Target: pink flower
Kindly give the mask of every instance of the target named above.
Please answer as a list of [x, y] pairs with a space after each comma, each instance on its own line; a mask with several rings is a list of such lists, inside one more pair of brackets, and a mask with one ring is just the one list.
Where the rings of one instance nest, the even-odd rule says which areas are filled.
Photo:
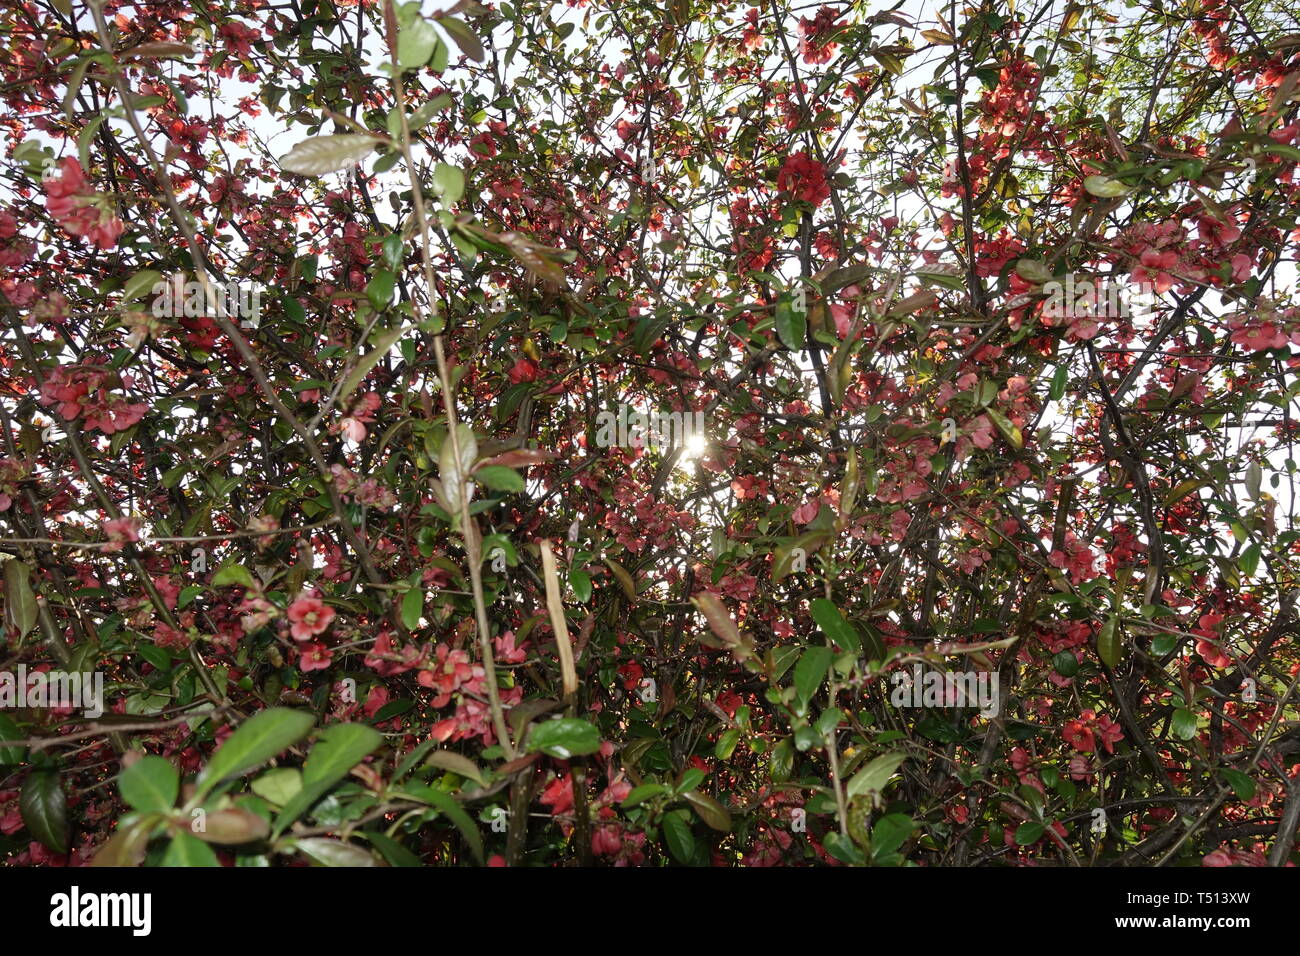
[[87, 237], [100, 249], [108, 250], [114, 248], [125, 226], [113, 213], [111, 199], [95, 192], [89, 187], [79, 162], [76, 158], [66, 157], [60, 162], [59, 175], [45, 182], [44, 187], [47, 197], [47, 208], [65, 230], [74, 236]]
[[494, 639], [494, 648], [497, 661], [507, 663], [520, 663], [526, 660], [528, 654], [522, 649], [516, 647], [516, 640], [514, 632], [510, 630]]
[[302, 645], [299, 649], [299, 657], [298, 666], [304, 673], [327, 668], [332, 660], [332, 651], [321, 643], [311, 642]]
[[104, 550], [112, 552], [119, 551], [128, 543], [140, 541], [139, 532], [141, 525], [140, 519], [132, 517], [125, 517], [117, 519], [107, 520], [103, 523], [102, 528], [109, 538], [109, 543]]
[[1283, 347], [1288, 341], [1287, 334], [1269, 322], [1253, 322], [1242, 326], [1231, 333], [1230, 338], [1231, 342], [1253, 351], [1261, 351]]
[[778, 190], [791, 193], [794, 198], [806, 201], [817, 207], [830, 196], [830, 188], [827, 182], [824, 167], [805, 152], [799, 152], [788, 157], [778, 173], [777, 184]]
[[1218, 645], [1209, 640], [1201, 639], [1196, 642], [1196, 651], [1210, 667], [1223, 668], [1230, 666], [1232, 661]]
[[[1092, 752], [1095, 748], [1095, 741], [1090, 727], [1083, 720], [1071, 720], [1066, 723], [1062, 731], [1063, 738], [1069, 745], [1082, 752]], [[1091, 713], [1085, 711], [1085, 717]]]
[[288, 608], [288, 616], [291, 623], [291, 635], [295, 640], [305, 641], [325, 631], [329, 626], [335, 615], [334, 611], [317, 598], [301, 597]]

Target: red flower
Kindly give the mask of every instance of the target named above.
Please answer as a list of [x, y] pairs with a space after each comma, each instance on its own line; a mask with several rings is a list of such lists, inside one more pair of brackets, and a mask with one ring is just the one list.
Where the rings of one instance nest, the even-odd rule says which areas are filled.
[[305, 641], [325, 631], [329, 626], [335, 615], [334, 611], [317, 598], [301, 597], [288, 608], [288, 616], [291, 623], [291, 635], [295, 640]]
[[327, 668], [332, 660], [332, 651], [321, 643], [311, 642], [302, 645], [299, 650], [299, 657], [298, 666], [304, 673]]
[[1080, 720], [1072, 720], [1067, 722], [1062, 732], [1063, 739], [1070, 745], [1081, 752], [1092, 752], [1095, 748], [1095, 741], [1091, 730], [1087, 724]]
[[112, 212], [111, 199], [90, 189], [78, 159], [66, 157], [60, 162], [60, 174], [46, 181], [44, 186], [47, 196], [47, 208], [65, 230], [73, 235], [90, 238], [97, 247], [106, 250], [114, 248], [125, 226]]
[[109, 542], [104, 551], [120, 551], [125, 544], [139, 541], [140, 519], [132, 517], [119, 518], [121, 519], [106, 520], [102, 525], [104, 532], [109, 536]]
[[528, 358], [520, 358], [511, 368], [508, 372], [508, 376], [513, 384], [519, 384], [536, 380], [540, 370], [537, 364]]
[[816, 207], [830, 197], [830, 190], [822, 164], [813, 159], [805, 152], [789, 155], [778, 174], [777, 183], [778, 190], [790, 193], [797, 199], [806, 201]]

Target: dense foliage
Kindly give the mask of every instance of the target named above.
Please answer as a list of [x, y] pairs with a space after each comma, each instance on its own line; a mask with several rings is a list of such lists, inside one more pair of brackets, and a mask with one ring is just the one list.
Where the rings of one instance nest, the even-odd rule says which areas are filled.
[[[0, 170], [0, 524], [6, 561], [0, 670], [102, 677], [104, 714], [21, 693], [0, 710], [0, 854], [9, 864], [654, 865], [1283, 865], [1296, 860], [1300, 789], [1294, 453], [1300, 311], [1293, 303], [1299, 197], [1300, 23], [1273, 0], [989, 0], [976, 4], [793, 3], [272, 0], [10, 0], [0, 11], [4, 162]], [[946, 670], [985, 694], [921, 693]]]

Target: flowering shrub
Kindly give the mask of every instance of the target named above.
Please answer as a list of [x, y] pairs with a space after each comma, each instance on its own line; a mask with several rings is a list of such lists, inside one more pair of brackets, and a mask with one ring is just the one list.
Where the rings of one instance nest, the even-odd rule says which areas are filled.
[[[0, 9], [5, 161], [0, 210], [0, 543], [4, 551], [3, 671], [103, 676], [103, 718], [82, 701], [0, 696], [0, 858], [10, 865], [292, 865], [1288, 865], [1295, 862], [1300, 780], [1295, 484], [1300, 44], [1282, 4], [1027, 2], [970, 6], [537, 0], [184, 5], [34, 0]], [[659, 442], [609, 428], [631, 410], [643, 421], [704, 422]]]

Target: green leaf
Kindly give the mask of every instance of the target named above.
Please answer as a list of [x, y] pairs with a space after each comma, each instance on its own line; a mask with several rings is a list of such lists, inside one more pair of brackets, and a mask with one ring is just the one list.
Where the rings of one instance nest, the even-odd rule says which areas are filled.
[[790, 295], [786, 294], [779, 297], [775, 311], [775, 327], [780, 340], [790, 351], [801, 351], [805, 348], [807, 339], [807, 313], [795, 310]]
[[38, 608], [35, 594], [31, 582], [31, 570], [27, 563], [11, 558], [5, 562], [4, 571], [6, 594], [5, 615], [10, 626], [16, 630], [19, 640], [32, 630], [38, 620]]
[[169, 844], [161, 862], [163, 867], [220, 867], [220, 863], [211, 847], [188, 832], [182, 831], [174, 836]]
[[805, 649], [794, 669], [794, 683], [799, 699], [805, 702], [810, 701], [821, 685], [832, 663], [834, 655], [830, 648], [813, 646]]
[[410, 782], [404, 788], [407, 794], [434, 807], [456, 826], [468, 845], [477, 861], [482, 864], [484, 855], [481, 832], [472, 819], [453, 797], [441, 791], [416, 782]]
[[1249, 546], [1238, 558], [1238, 566], [1243, 576], [1247, 578], [1253, 577], [1258, 569], [1261, 553], [1260, 544], [1256, 543]]
[[1094, 196], [1101, 198], [1114, 198], [1127, 194], [1131, 190], [1121, 182], [1099, 175], [1092, 175], [1085, 178], [1083, 183], [1085, 190]]
[[729, 832], [731, 828], [731, 819], [727, 810], [716, 800], [695, 790], [682, 794], [683, 798], [690, 804], [702, 821], [712, 829], [722, 832]]
[[1164, 634], [1158, 636], [1153, 639], [1151, 647], [1152, 653], [1157, 656], [1164, 656], [1172, 652], [1177, 644], [1177, 636]]
[[518, 493], [524, 490], [524, 481], [517, 471], [509, 467], [498, 465], [485, 465], [477, 469], [472, 476], [475, 480], [494, 490], [510, 493]]
[[862, 793], [881, 792], [899, 767], [908, 757], [905, 753], [895, 751], [878, 756], [857, 772], [847, 785], [846, 794], [850, 799]]
[[444, 207], [452, 205], [461, 199], [464, 194], [465, 180], [463, 172], [457, 167], [440, 162], [436, 165], [433, 175], [433, 187], [438, 194]]
[[646, 783], [632, 789], [621, 803], [621, 807], [628, 809], [635, 807], [652, 797], [673, 792], [670, 788], [662, 784], [656, 783]]
[[457, 461], [454, 447], [450, 435], [444, 439], [439, 455], [439, 471], [442, 487], [453, 519], [457, 517], [465, 498], [469, 474], [478, 456], [477, 443], [472, 431], [467, 425], [461, 423], [457, 425], [456, 435], [459, 448], [459, 461]]
[[590, 598], [593, 590], [591, 577], [587, 572], [580, 570], [572, 570], [568, 576], [568, 582], [576, 600], [580, 603], [586, 603]]
[[231, 562], [224, 565], [217, 571], [212, 580], [212, 584], [217, 587], [231, 585], [244, 587], [250, 589], [255, 589], [255, 582], [250, 572], [240, 564]]
[[356, 723], [346, 723], [329, 726], [321, 732], [302, 768], [302, 781], [305, 789], [323, 785], [327, 787], [341, 779], [367, 756], [382, 745], [383, 737], [378, 731], [368, 725]]
[[1300, 161], [1300, 149], [1293, 145], [1289, 144], [1272, 141], [1266, 141], [1260, 148], [1265, 152], [1270, 152], [1288, 159], [1295, 161]]
[[1209, 486], [1211, 482], [1200, 479], [1193, 478], [1183, 480], [1171, 490], [1164, 500], [1164, 507], [1169, 508], [1183, 498], [1202, 487]]
[[470, 759], [454, 751], [438, 750], [430, 754], [424, 765], [429, 766], [452, 772], [475, 782], [481, 787], [486, 787], [488, 782], [480, 768]]
[[1016, 273], [1023, 279], [1033, 284], [1040, 285], [1045, 284], [1053, 279], [1053, 274], [1041, 260], [1022, 258], [1017, 260], [1015, 267]]
[[[433, 98], [420, 106], [408, 119], [408, 129], [414, 132], [426, 125], [432, 120], [437, 113], [451, 105], [453, 101], [450, 96], [444, 93]], [[394, 162], [401, 157], [399, 153], [392, 153]]]
[[1056, 653], [1052, 659], [1053, 667], [1057, 674], [1063, 677], [1070, 678], [1076, 675], [1080, 666], [1073, 652], [1067, 649]]
[[136, 811], [165, 813], [174, 807], [179, 793], [180, 778], [177, 769], [167, 760], [159, 756], [146, 755], [124, 770], [119, 777], [118, 786], [124, 800]]
[[540, 751], [559, 759], [567, 759], [596, 752], [600, 746], [601, 740], [599, 730], [587, 720], [564, 717], [540, 722], [532, 726], [528, 740], [529, 751]]
[[823, 839], [823, 845], [829, 854], [842, 863], [861, 865], [866, 863], [866, 858], [862, 851], [848, 838], [835, 830], [827, 833]]
[[697, 788], [705, 780], [705, 775], [704, 771], [692, 766], [683, 771], [680, 778], [674, 787], [674, 792], [680, 795], [687, 793]]
[[1068, 370], [1067, 366], [1063, 365], [1057, 368], [1053, 376], [1049, 392], [1049, 398], [1053, 401], [1058, 401], [1062, 399], [1065, 393], [1068, 382]]
[[133, 275], [126, 283], [122, 292], [122, 297], [124, 302], [132, 301], [153, 290], [157, 285], [163, 282], [163, 277], [160, 272], [153, 270], [144, 270]]
[[427, 64], [439, 42], [436, 31], [428, 21], [417, 16], [412, 22], [401, 27], [398, 38], [397, 53], [399, 68], [403, 71], [422, 67]]
[[200, 801], [218, 784], [224, 780], [242, 775], [275, 757], [307, 735], [315, 723], [315, 716], [309, 712], [284, 708], [270, 708], [255, 715], [240, 725], [216, 751], [197, 779], [196, 801]]
[[1037, 842], [1043, 835], [1045, 831], [1045, 827], [1042, 823], [1034, 822], [1024, 822], [1017, 829], [1014, 836], [1015, 842], [1021, 846], [1027, 846]]
[[366, 297], [371, 306], [377, 311], [381, 311], [391, 302], [395, 286], [396, 278], [394, 273], [386, 269], [381, 269], [376, 271], [367, 284], [365, 290]]
[[684, 864], [690, 864], [694, 858], [695, 848], [695, 840], [689, 825], [678, 812], [667, 814], [663, 819], [663, 831], [665, 842], [673, 858]]
[[[25, 736], [14, 721], [7, 715], [0, 713], [0, 741], [16, 741], [25, 739]], [[18, 765], [22, 763], [26, 753], [26, 748], [9, 746], [0, 746], [0, 767]]]
[[272, 836], [277, 836], [367, 756], [383, 744], [383, 736], [371, 726], [355, 723], [345, 723], [331, 726], [322, 731], [304, 763], [302, 770], [302, 788], [284, 806], [275, 823]]
[[915, 276], [925, 282], [955, 291], [964, 291], [966, 286], [966, 278], [959, 274], [947, 272], [938, 272], [916, 271]]
[[912, 817], [905, 813], [891, 813], [880, 818], [872, 828], [871, 847], [873, 859], [879, 859], [897, 850], [907, 839], [915, 827], [915, 822]]
[[461, 50], [463, 54], [476, 62], [484, 62], [486, 54], [482, 44], [477, 37], [463, 21], [448, 17], [439, 17], [435, 20], [447, 33]]
[[1191, 740], [1196, 736], [1198, 727], [1198, 719], [1195, 713], [1184, 708], [1177, 708], [1173, 714], [1171, 728], [1175, 737], [1184, 740]]
[[794, 538], [784, 540], [773, 549], [772, 580], [778, 581], [795, 570], [794, 565], [797, 551], [802, 551], [804, 566], [801, 570], [806, 570], [806, 560], [833, 536], [831, 532], [822, 530], [806, 533]]
[[66, 799], [61, 787], [58, 773], [51, 771], [36, 771], [28, 776], [21, 791], [19, 803], [21, 816], [28, 830], [45, 847], [58, 854], [67, 853], [69, 848], [69, 832], [66, 814]]
[[1238, 799], [1249, 802], [1254, 796], [1257, 789], [1255, 781], [1245, 773], [1231, 768], [1220, 768], [1220, 772], [1233, 790]]
[[881, 49], [872, 50], [872, 55], [887, 71], [895, 76], [901, 76], [905, 68], [903, 60], [894, 53]]
[[1097, 637], [1097, 646], [1098, 656], [1107, 667], [1114, 669], [1120, 661], [1122, 656], [1122, 637], [1119, 633], [1116, 618], [1111, 615], [1103, 625]]
[[374, 149], [378, 141], [369, 136], [352, 134], [331, 134], [308, 138], [297, 144], [279, 160], [281, 168], [288, 172], [306, 176], [322, 176], [351, 166], [361, 161]]
[[733, 728], [725, 731], [719, 738], [715, 746], [715, 755], [718, 759], [725, 760], [729, 759], [734, 752], [740, 738], [740, 729]]
[[1252, 500], [1258, 502], [1260, 498], [1262, 478], [1262, 468], [1258, 462], [1251, 462], [1246, 471], [1245, 479], [1245, 483], [1247, 491]]
[[1023, 446], [1023, 437], [1018, 427], [998, 411], [990, 407], [985, 409], [985, 413], [1010, 445], [1017, 450], [1021, 450]]
[[423, 613], [425, 594], [421, 587], [412, 587], [403, 597], [401, 604], [401, 615], [404, 626], [409, 630], [416, 630]]
[[372, 842], [392, 867], [420, 867], [424, 865], [416, 855], [391, 838], [382, 833], [366, 831], [360, 834]]
[[783, 783], [789, 781], [792, 773], [795, 753], [793, 743], [789, 737], [778, 743], [772, 750], [769, 760], [769, 774], [773, 783]]
[[314, 861], [328, 867], [376, 867], [378, 863], [374, 855], [367, 850], [354, 844], [331, 838], [304, 838], [296, 841], [295, 845], [298, 850]]
[[809, 604], [813, 619], [826, 637], [842, 649], [856, 651], [861, 648], [861, 640], [856, 630], [844, 617], [834, 603], [825, 598], [816, 598]]
[[254, 793], [276, 807], [284, 807], [302, 788], [302, 772], [296, 768], [274, 768], [260, 775], [250, 783], [250, 788]]

